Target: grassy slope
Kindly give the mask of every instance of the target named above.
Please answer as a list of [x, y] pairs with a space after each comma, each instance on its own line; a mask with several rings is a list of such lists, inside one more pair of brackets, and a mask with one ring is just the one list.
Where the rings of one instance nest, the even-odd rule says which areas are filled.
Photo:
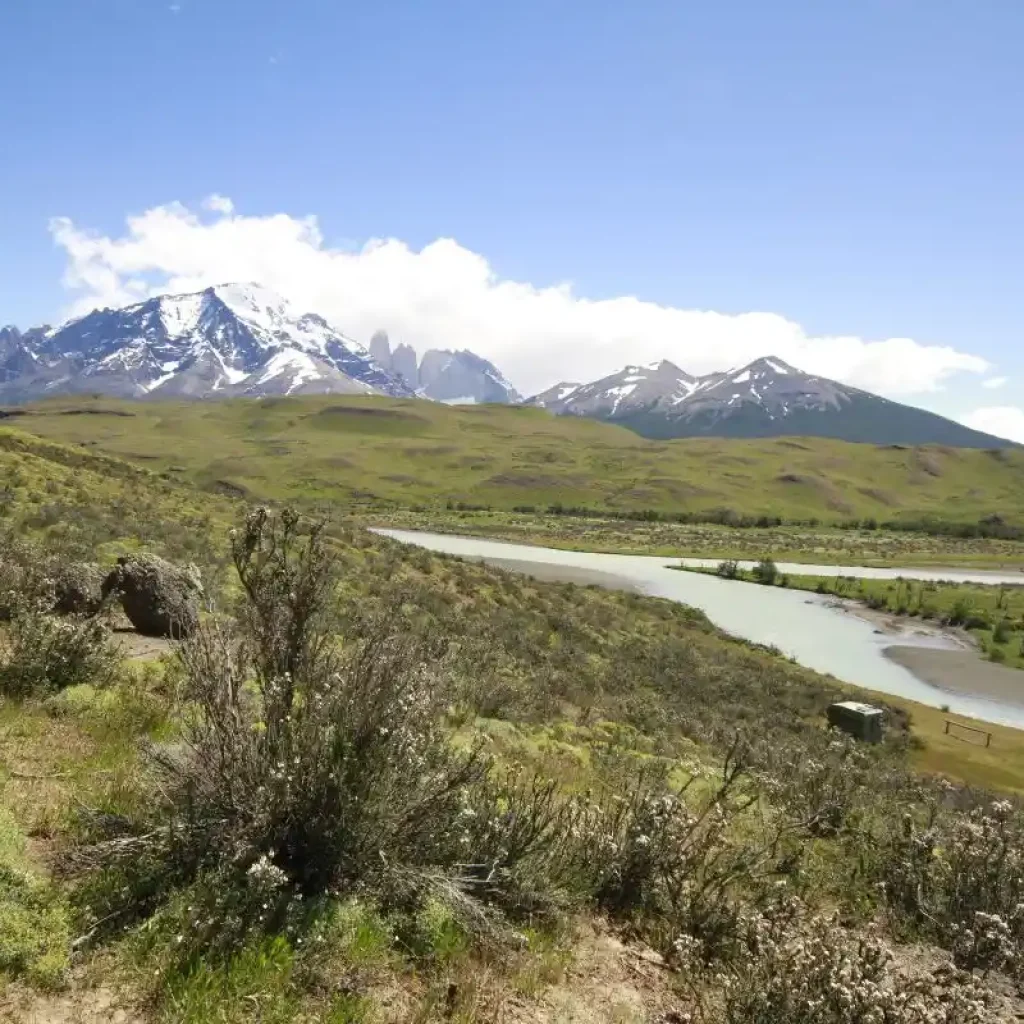
[[103, 561], [142, 546], [202, 562], [211, 561], [211, 536], [222, 532], [237, 513], [231, 501], [222, 496], [201, 493], [123, 461], [0, 428], [0, 525], [45, 541], [49, 547], [67, 552], [70, 556]]
[[65, 398], [23, 409], [10, 425], [58, 441], [88, 445], [206, 487], [237, 488], [256, 497], [339, 503], [351, 507], [443, 505], [448, 499], [509, 509], [517, 505], [585, 505], [610, 509], [707, 510], [730, 507], [747, 514], [773, 514], [790, 518], [899, 517], [931, 513], [949, 519], [974, 520], [993, 511], [1012, 518], [1024, 504], [1024, 451], [988, 452], [942, 448], [896, 449], [816, 439], [649, 441], [623, 429], [583, 419], [557, 418], [535, 409], [494, 406], [453, 408], [425, 402], [331, 396], [210, 403], [138, 403]]

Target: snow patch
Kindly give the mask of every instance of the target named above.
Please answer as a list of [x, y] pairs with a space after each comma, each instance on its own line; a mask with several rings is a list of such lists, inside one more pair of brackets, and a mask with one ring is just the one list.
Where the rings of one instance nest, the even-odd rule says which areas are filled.
[[790, 371], [786, 367], [774, 362], [771, 360], [766, 360], [766, 365], [776, 372], [782, 375], [788, 375]]
[[308, 380], [319, 379], [322, 375], [312, 358], [308, 354], [295, 350], [284, 350], [273, 355], [266, 365], [262, 374], [256, 383], [263, 384], [272, 379], [287, 373], [292, 373], [292, 378], [286, 393], [290, 394]]
[[175, 376], [176, 368], [176, 364], [174, 364], [174, 369], [163, 373], [144, 386], [144, 390], [148, 393], [153, 391]]
[[169, 337], [173, 339], [177, 339], [194, 331], [197, 327], [202, 310], [203, 298], [201, 292], [183, 295], [162, 297], [159, 302], [160, 319]]
[[474, 405], [478, 403], [474, 395], [454, 398], [444, 399], [441, 400], [442, 404], [451, 405]]
[[751, 379], [751, 375], [749, 370], [745, 370], [740, 374], [734, 378], [734, 383], [745, 383]]

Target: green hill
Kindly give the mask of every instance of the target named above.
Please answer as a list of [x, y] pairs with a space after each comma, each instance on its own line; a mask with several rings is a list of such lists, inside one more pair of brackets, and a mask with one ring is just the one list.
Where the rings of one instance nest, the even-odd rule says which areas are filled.
[[554, 417], [538, 409], [504, 406], [452, 407], [422, 401], [324, 396], [200, 403], [124, 402], [101, 399], [62, 399], [8, 411], [3, 422], [39, 436], [119, 456], [174, 479], [235, 496], [339, 504], [348, 508], [442, 506], [447, 502], [507, 509], [558, 504], [616, 511], [707, 512], [729, 508], [744, 514], [830, 521], [869, 517], [886, 520], [932, 516], [964, 522], [995, 514], [1019, 523], [1024, 505], [1024, 450], [983, 451], [942, 447], [874, 446], [817, 438], [647, 440], [619, 427], [573, 417]]

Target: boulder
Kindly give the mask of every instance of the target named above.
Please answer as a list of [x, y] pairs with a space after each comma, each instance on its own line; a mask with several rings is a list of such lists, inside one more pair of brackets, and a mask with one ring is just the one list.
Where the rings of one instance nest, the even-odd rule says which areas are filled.
[[193, 633], [199, 623], [199, 603], [203, 592], [198, 570], [192, 565], [180, 567], [152, 554], [118, 558], [118, 566], [107, 576], [102, 585], [103, 596], [116, 593], [128, 618], [136, 630], [143, 635], [180, 638]]
[[94, 563], [57, 563], [48, 574], [52, 584], [54, 601], [52, 612], [62, 615], [92, 615], [98, 611], [103, 601], [102, 585], [104, 578], [103, 570]]

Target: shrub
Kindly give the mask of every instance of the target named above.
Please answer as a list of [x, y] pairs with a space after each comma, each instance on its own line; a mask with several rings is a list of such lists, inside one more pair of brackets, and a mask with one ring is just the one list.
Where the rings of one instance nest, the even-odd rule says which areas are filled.
[[[252, 514], [233, 545], [236, 568], [246, 596], [237, 629], [206, 622], [180, 649], [188, 711], [179, 745], [155, 749], [149, 760], [163, 798], [146, 819], [111, 824], [99, 815], [72, 861], [91, 870], [82, 894], [98, 916], [150, 914], [170, 901], [175, 890], [190, 888], [197, 911], [185, 930], [196, 947], [235, 946], [258, 929], [273, 933], [304, 928], [305, 907], [337, 893], [363, 891], [410, 912], [431, 894], [449, 901], [455, 912], [483, 929], [487, 915], [479, 905], [501, 899], [513, 883], [515, 865], [555, 838], [553, 815], [543, 821], [507, 813], [517, 794], [488, 780], [488, 763], [475, 748], [461, 751], [450, 742], [443, 719], [453, 697], [442, 644], [394, 632], [401, 616], [385, 612], [364, 622], [361, 635], [341, 646], [332, 624], [333, 565], [320, 524], [306, 528], [292, 512], [274, 518], [261, 510]], [[133, 895], [128, 908], [107, 906], [125, 885]]]
[[[730, 1024], [983, 1024], [988, 1018], [985, 995], [974, 980], [942, 968], [930, 976], [907, 978], [892, 968], [892, 954], [877, 940], [850, 934], [829, 917], [808, 917], [800, 905], [781, 901], [767, 911], [746, 916], [739, 955], [714, 976], [720, 999], [703, 1008], [703, 1018]], [[684, 937], [676, 947], [684, 957], [690, 947]]]
[[81, 684], [104, 685], [114, 677], [119, 656], [110, 641], [108, 628], [97, 618], [57, 617], [33, 608], [25, 608], [15, 613], [0, 635], [0, 694], [17, 699], [42, 697]]
[[779, 570], [774, 560], [768, 557], [757, 563], [751, 572], [754, 580], [764, 585], [772, 586], [776, 584], [779, 576]]
[[737, 579], [739, 575], [738, 561], [734, 560], [725, 560], [718, 564], [716, 571], [718, 576], [728, 579]]
[[1008, 642], [1011, 636], [1012, 628], [1010, 621], [1004, 618], [999, 621], [994, 627], [992, 639], [995, 644], [1002, 644]]
[[1024, 981], [1024, 816], [1009, 801], [1000, 801], [966, 813], [933, 811], [929, 820], [921, 823], [908, 814], [900, 831], [890, 838], [882, 863], [885, 897], [897, 921], [953, 950], [957, 964], [968, 969], [1005, 970]]

